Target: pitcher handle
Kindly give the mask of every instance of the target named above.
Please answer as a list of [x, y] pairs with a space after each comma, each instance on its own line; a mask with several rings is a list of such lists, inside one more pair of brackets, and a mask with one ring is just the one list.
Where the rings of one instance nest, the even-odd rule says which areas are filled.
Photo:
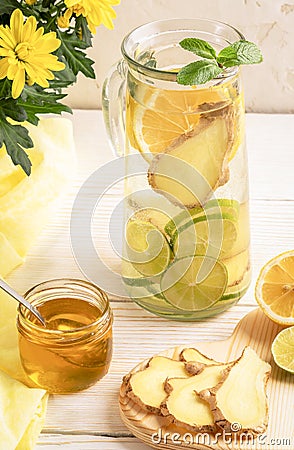
[[103, 84], [102, 95], [102, 109], [107, 133], [114, 155], [119, 156], [124, 156], [125, 136], [125, 118], [124, 114], [125, 104], [125, 88], [127, 69], [127, 63], [122, 59], [111, 68], [109, 73]]

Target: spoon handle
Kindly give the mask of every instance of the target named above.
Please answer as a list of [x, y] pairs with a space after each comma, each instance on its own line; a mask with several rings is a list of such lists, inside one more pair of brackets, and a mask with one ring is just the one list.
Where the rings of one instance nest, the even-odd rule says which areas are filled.
[[0, 277], [0, 288], [4, 290], [5, 292], [11, 296], [28, 309], [29, 309], [34, 316], [41, 322], [44, 327], [45, 325], [45, 321], [44, 319], [37, 309], [32, 306], [26, 299], [19, 294], [9, 285], [3, 280]]

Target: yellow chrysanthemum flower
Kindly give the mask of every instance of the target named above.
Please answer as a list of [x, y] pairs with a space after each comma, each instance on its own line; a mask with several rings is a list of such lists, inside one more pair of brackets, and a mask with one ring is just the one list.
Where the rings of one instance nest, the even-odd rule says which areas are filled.
[[109, 29], [113, 29], [113, 24], [112, 20], [116, 17], [116, 14], [112, 7], [112, 6], [120, 4], [120, 0], [64, 0], [67, 7], [71, 12], [71, 14], [75, 13], [76, 16], [83, 15], [86, 19], [90, 30], [94, 35], [96, 32], [96, 27], [102, 24]]
[[70, 25], [70, 20], [72, 15], [72, 11], [69, 9], [68, 8], [65, 12], [65, 14], [58, 17], [57, 22], [58, 26], [61, 28], [68, 28]]
[[60, 46], [61, 42], [56, 37], [55, 31], [44, 34], [44, 27], [37, 28], [37, 22], [34, 16], [30, 16], [24, 24], [24, 18], [22, 13], [18, 8], [11, 13], [10, 26], [0, 25], [0, 65], [0, 79], [6, 78], [13, 80], [12, 87], [12, 97], [17, 99], [20, 95], [26, 82], [30, 85], [36, 83], [42, 87], [49, 87], [48, 80], [54, 79], [54, 74], [50, 71], [59, 71], [64, 69], [65, 65], [58, 61], [57, 56], [50, 54]]

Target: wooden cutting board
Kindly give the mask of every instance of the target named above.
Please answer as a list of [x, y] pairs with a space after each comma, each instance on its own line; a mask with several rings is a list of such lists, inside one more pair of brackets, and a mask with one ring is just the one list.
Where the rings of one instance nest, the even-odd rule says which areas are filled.
[[[131, 432], [138, 438], [152, 447], [164, 450], [175, 450], [181, 448], [224, 450], [232, 449], [261, 450], [294, 450], [294, 375], [283, 370], [276, 366], [271, 355], [271, 345], [274, 338], [282, 328], [268, 319], [260, 309], [256, 309], [243, 318], [237, 326], [229, 339], [215, 342], [195, 342], [189, 347], [195, 347], [208, 356], [223, 362], [234, 360], [240, 356], [245, 346], [249, 346], [254, 349], [261, 358], [271, 364], [272, 371], [268, 387], [269, 409], [269, 423], [267, 431], [261, 436], [246, 442], [244, 437], [239, 443], [234, 436], [219, 437], [216, 442], [213, 436], [191, 433], [174, 425], [168, 425], [166, 419], [144, 411], [125, 395], [123, 386], [121, 387], [119, 401], [122, 420]], [[176, 347], [165, 351], [160, 354], [178, 360], [179, 354], [184, 347]], [[144, 367], [148, 361], [144, 361], [134, 368], [132, 372], [136, 372]]]

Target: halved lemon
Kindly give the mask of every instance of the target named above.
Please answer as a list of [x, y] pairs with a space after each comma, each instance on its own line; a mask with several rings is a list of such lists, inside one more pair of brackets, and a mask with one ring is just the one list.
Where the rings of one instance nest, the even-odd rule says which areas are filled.
[[276, 337], [273, 342], [272, 347], [272, 353], [275, 361], [278, 366], [287, 371], [294, 374], [294, 325], [281, 331]]
[[256, 299], [259, 305], [267, 316], [275, 322], [284, 325], [294, 325], [294, 249], [277, 256], [268, 262], [262, 269], [256, 284], [255, 293]]
[[[208, 309], [220, 299], [225, 291], [227, 284], [228, 277], [226, 267], [220, 261], [201, 256], [189, 256], [174, 261], [167, 269], [162, 276], [161, 283], [161, 290], [166, 300], [178, 309], [189, 311], [199, 311]], [[200, 272], [207, 262], [207, 274], [204, 279], [202, 275], [199, 282], [198, 280]]]
[[168, 243], [165, 237], [156, 226], [149, 222], [138, 219], [133, 220], [129, 220], [126, 226], [126, 241], [127, 249], [126, 253], [129, 260], [137, 271], [145, 276], [152, 277], [161, 274], [168, 266], [171, 256], [171, 251]]

